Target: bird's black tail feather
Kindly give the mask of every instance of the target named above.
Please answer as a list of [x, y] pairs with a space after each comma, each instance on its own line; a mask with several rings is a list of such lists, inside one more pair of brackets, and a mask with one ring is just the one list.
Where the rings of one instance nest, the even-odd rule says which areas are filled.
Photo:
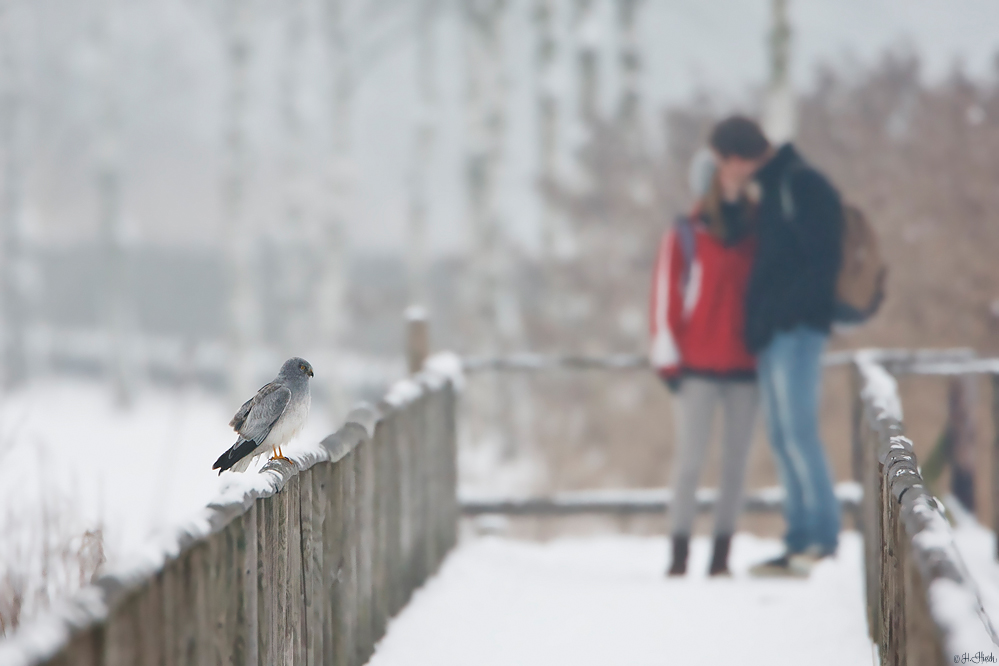
[[223, 471], [232, 468], [235, 464], [248, 455], [257, 448], [257, 443], [253, 440], [244, 440], [240, 439], [228, 450], [217, 459], [212, 468], [213, 470], [218, 469], [220, 476]]

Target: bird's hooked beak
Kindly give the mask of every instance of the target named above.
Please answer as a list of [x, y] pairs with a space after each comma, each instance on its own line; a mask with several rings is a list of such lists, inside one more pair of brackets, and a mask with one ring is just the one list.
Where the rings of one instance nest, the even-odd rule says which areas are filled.
[[310, 378], [314, 377], [314, 372], [312, 368], [309, 368], [307, 372], [307, 373]]

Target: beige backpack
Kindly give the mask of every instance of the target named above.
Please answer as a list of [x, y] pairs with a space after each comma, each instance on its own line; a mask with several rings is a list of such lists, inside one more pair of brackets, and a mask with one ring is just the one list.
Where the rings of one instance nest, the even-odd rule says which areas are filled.
[[834, 319], [838, 323], [855, 324], [866, 321], [878, 310], [884, 299], [887, 268], [880, 253], [878, 237], [865, 216], [856, 206], [844, 202], [843, 208], [844, 212], [841, 266], [837, 280]]
[[[880, 253], [878, 237], [864, 214], [854, 205], [843, 202], [843, 226], [841, 263], [836, 286], [836, 300], [833, 317], [834, 322], [849, 325], [863, 323], [876, 313], [884, 299], [887, 274], [887, 268]], [[781, 204], [785, 220], [789, 222], [794, 218], [794, 202], [791, 194], [790, 179], [794, 172], [805, 166], [803, 162], [791, 167], [785, 174], [780, 187]]]

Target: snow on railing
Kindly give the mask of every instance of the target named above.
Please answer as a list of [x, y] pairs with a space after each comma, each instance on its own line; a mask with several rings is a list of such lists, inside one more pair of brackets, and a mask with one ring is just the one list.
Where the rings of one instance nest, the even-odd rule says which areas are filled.
[[105, 666], [215, 664], [330, 664], [346, 666], [366, 662], [390, 619], [437, 567], [456, 540], [458, 513], [456, 501], [455, 374], [452, 356], [428, 359], [427, 370], [396, 384], [380, 404], [355, 410], [337, 432], [288, 460], [271, 460], [257, 474], [235, 475], [226, 490], [179, 531], [161, 536], [138, 561], [105, 574], [92, 585], [0, 645], [0, 663], [4, 666], [101, 664]]
[[865, 572], [869, 631], [879, 650], [881, 664], [908, 664], [907, 654], [920, 663], [953, 663], [963, 654], [991, 653], [999, 643], [996, 632], [983, 608], [978, 590], [957, 550], [954, 535], [938, 501], [926, 490], [910, 440], [904, 434], [901, 404], [895, 379], [882, 364], [887, 360], [876, 352], [863, 352], [855, 355], [859, 412], [856, 416], [860, 475], [864, 490], [860, 514], [865, 546]]

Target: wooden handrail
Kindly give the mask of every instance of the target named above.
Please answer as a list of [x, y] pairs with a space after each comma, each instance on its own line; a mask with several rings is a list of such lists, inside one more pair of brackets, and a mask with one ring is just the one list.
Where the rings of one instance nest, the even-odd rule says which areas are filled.
[[[647, 489], [605, 489], [562, 492], [544, 496], [516, 497], [458, 496], [461, 514], [470, 516], [496, 514], [523, 516], [556, 516], [601, 514], [623, 516], [649, 514], [661, 514], [668, 512], [673, 501], [672, 491], [668, 488], [651, 488]], [[752, 513], [781, 512], [785, 495], [783, 487], [767, 487], [748, 492], [744, 499], [743, 510]], [[852, 482], [837, 484], [836, 494], [844, 511], [853, 513], [858, 509], [860, 500], [860, 487]], [[713, 488], [699, 488], [696, 495], [697, 512], [711, 512], [717, 503], [718, 491]]]
[[859, 468], [863, 490], [860, 520], [864, 535], [866, 592], [869, 627], [872, 639], [879, 645], [880, 664], [952, 664], [956, 655], [993, 650], [999, 643], [994, 627], [983, 609], [979, 594], [955, 545], [952, 529], [944, 516], [941, 503], [928, 492], [921, 477], [911, 442], [905, 435], [896, 380], [874, 354], [856, 356], [856, 389], [860, 392], [854, 406], [862, 411], [855, 418], [862, 457]]
[[427, 370], [397, 384], [377, 406], [355, 410], [341, 429], [290, 461], [268, 462], [260, 472], [234, 476], [230, 488], [183, 531], [168, 536], [163, 550], [137, 567], [107, 573], [60, 609], [24, 628], [0, 647], [0, 662], [6, 666], [47, 666], [226, 663], [265, 666], [276, 664], [329, 664], [347, 666], [365, 663], [392, 617], [435, 570], [457, 539], [455, 394], [451, 379]]
[[[463, 358], [463, 368], [465, 372], [476, 373], [492, 371], [515, 372], [533, 372], [557, 370], [601, 370], [618, 371], [651, 370], [647, 355], [629, 353], [598, 355], [550, 353], [520, 352], [505, 355], [489, 356], [471, 356]], [[901, 349], [850, 350], [830, 352], [823, 357], [823, 365], [827, 367], [845, 366], [853, 363], [858, 353], [864, 354], [866, 359], [875, 360], [898, 374], [917, 372], [921, 368], [931, 368], [970, 361], [975, 358], [975, 351], [965, 348], [913, 350]], [[995, 362], [999, 368], [999, 361]]]

